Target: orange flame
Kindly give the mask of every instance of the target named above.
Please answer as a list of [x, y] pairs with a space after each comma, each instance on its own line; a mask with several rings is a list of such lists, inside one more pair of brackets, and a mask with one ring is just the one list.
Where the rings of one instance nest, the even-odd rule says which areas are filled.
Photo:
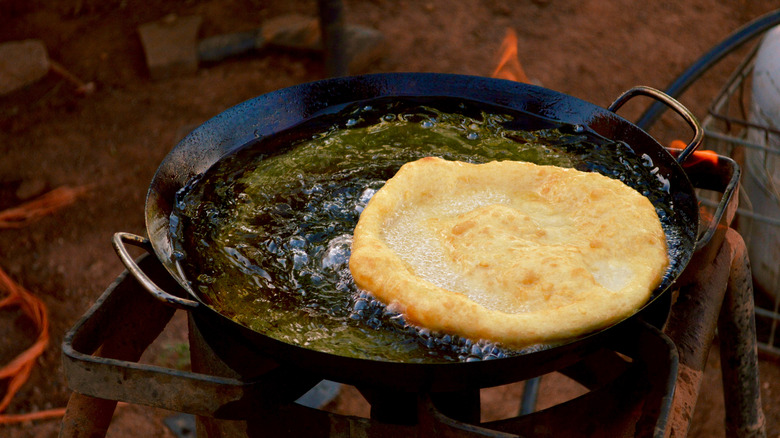
[[490, 77], [501, 79], [506, 79], [515, 81], [528, 83], [529, 80], [519, 60], [517, 45], [518, 39], [516, 33], [511, 29], [507, 29], [506, 35], [502, 43], [500, 59], [496, 68]]
[[[696, 150], [691, 156], [688, 160], [690, 165], [696, 164], [703, 161], [707, 161], [714, 165], [717, 165], [719, 160], [718, 155], [716, 152], [709, 150]], [[687, 145], [686, 143], [680, 140], [673, 140], [670, 144], [670, 148], [674, 149], [683, 150]]]

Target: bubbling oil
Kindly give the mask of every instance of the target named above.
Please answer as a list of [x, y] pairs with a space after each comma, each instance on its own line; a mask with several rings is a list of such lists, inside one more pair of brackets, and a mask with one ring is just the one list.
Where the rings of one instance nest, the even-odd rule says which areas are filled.
[[[651, 187], [648, 170], [626, 144], [609, 141], [578, 126], [565, 125], [523, 113], [512, 113], [467, 102], [439, 99], [436, 106], [411, 100], [380, 101], [350, 106], [337, 113], [322, 116], [287, 132], [255, 142], [224, 158], [178, 193], [169, 231], [188, 280], [205, 302], [217, 311], [254, 330], [284, 342], [339, 355], [389, 361], [430, 362], [489, 360], [549, 347], [540, 345], [523, 351], [511, 351], [484, 340], [471, 340], [408, 325], [402, 315], [355, 287], [348, 266], [353, 230], [363, 209], [372, 196], [404, 163], [428, 156], [476, 163], [498, 160], [517, 160], [597, 171], [621, 179], [647, 195], [657, 205], [669, 205], [662, 187]], [[410, 238], [403, 224], [412, 214], [400, 218], [395, 232], [400, 248], [417, 248], [412, 253], [441, 285], [458, 290], [460, 279], [457, 273], [440, 271], [435, 248], [426, 248], [424, 238], [409, 246], [400, 241]], [[446, 208], [466, 211], [483, 203], [503, 202], [497, 194], [478, 194]], [[662, 219], [672, 214], [658, 209]]]

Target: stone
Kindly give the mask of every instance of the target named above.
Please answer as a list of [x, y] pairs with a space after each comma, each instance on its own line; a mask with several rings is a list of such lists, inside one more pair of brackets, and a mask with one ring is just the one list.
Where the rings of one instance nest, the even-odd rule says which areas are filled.
[[[268, 46], [285, 49], [319, 52], [323, 50], [319, 18], [291, 14], [268, 20], [263, 24], [262, 33], [264, 40]], [[368, 68], [371, 64], [383, 56], [385, 48], [385, 42], [383, 34], [377, 30], [358, 25], [352, 25], [346, 24], [344, 28], [344, 55], [351, 73], [362, 72]]]
[[265, 41], [269, 46], [286, 49], [297, 49], [307, 51], [318, 51], [322, 50], [321, 35], [318, 18], [294, 14], [290, 14], [269, 19], [264, 22], [261, 30], [261, 34]]
[[8, 42], [0, 44], [0, 95], [7, 94], [37, 81], [48, 73], [50, 64], [46, 48], [42, 41], [33, 39]]
[[16, 191], [16, 197], [21, 201], [26, 201], [31, 199], [44, 193], [48, 185], [46, 181], [42, 179], [26, 179], [22, 180]]
[[144, 24], [138, 27], [138, 31], [145, 53], [147, 66], [151, 77], [155, 80], [161, 80], [183, 75], [195, 73], [198, 68], [197, 36], [203, 19], [198, 16], [179, 17], [174, 15], [170, 15], [158, 21]]

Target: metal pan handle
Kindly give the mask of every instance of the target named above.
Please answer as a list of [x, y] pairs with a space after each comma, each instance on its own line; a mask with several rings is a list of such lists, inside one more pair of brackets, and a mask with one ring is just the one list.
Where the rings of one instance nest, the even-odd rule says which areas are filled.
[[677, 161], [680, 165], [687, 159], [689, 155], [695, 151], [702, 142], [704, 135], [704, 131], [695, 116], [684, 106], [675, 99], [660, 90], [645, 86], [637, 86], [625, 92], [616, 99], [608, 108], [608, 110], [615, 113], [630, 99], [638, 95], [642, 95], [653, 98], [669, 107], [680, 115], [694, 131], [693, 138], [677, 157]]
[[112, 241], [113, 246], [120, 259], [130, 273], [140, 284], [158, 300], [175, 308], [185, 310], [194, 310], [201, 304], [197, 301], [181, 298], [168, 293], [154, 283], [140, 268], [128, 251], [125, 244], [129, 244], [143, 249], [152, 254], [153, 250], [149, 239], [133, 234], [124, 232], [119, 232], [114, 234]]

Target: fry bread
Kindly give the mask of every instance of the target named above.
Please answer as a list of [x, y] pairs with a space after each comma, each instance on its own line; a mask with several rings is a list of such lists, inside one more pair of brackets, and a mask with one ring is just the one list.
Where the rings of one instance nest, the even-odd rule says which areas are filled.
[[355, 229], [349, 266], [357, 286], [405, 315], [407, 321], [434, 331], [460, 335], [474, 340], [485, 339], [511, 347], [561, 342], [603, 328], [628, 317], [645, 304], [662, 279], [669, 262], [664, 231], [653, 205], [647, 198], [621, 182], [596, 173], [510, 161], [472, 164], [429, 157], [406, 164], [370, 199]]

